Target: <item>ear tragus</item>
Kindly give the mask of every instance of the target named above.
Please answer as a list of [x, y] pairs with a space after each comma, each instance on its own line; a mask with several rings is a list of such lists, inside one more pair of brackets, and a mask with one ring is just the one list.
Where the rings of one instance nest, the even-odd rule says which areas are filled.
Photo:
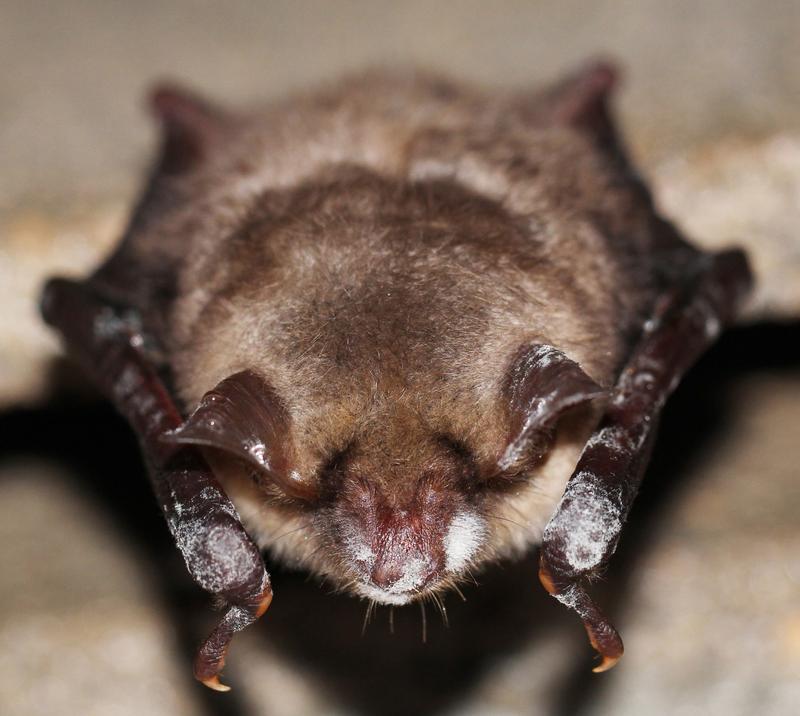
[[505, 397], [508, 402], [509, 426], [509, 437], [505, 448], [498, 462], [500, 470], [507, 470], [525, 458], [528, 449], [536, 439], [551, 430], [567, 410], [590, 401], [606, 397], [608, 392], [590, 378], [579, 366], [562, 352], [551, 345], [534, 343], [521, 348], [510, 368], [504, 390]]
[[279, 397], [268, 383], [252, 371], [244, 370], [226, 378], [203, 396], [197, 408], [181, 426], [167, 435], [167, 440], [174, 443], [207, 446], [230, 453], [266, 474], [290, 496], [307, 498], [309, 489], [290, 471], [289, 416]]

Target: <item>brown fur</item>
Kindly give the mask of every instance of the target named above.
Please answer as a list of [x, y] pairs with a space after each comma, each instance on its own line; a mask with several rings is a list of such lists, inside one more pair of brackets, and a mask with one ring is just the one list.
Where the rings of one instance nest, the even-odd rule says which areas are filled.
[[[423, 477], [451, 515], [466, 504], [486, 518], [489, 532], [472, 562], [519, 550], [538, 539], [597, 414], [589, 410], [562, 425], [550, 456], [511, 489], [478, 491], [473, 482], [490, 476], [509, 437], [509, 416], [502, 389], [513, 358], [525, 343], [548, 343], [562, 350], [600, 384], [610, 385], [654, 296], [658, 276], [650, 260], [659, 230], [643, 189], [617, 151], [602, 147], [583, 131], [548, 119], [545, 101], [529, 94], [483, 92], [426, 74], [372, 73], [244, 115], [217, 113], [202, 152], [178, 172], [173, 156], [154, 177], [120, 252], [97, 276], [111, 284], [122, 263], [141, 266], [142, 281], [126, 289], [162, 348], [182, 401], [190, 408], [223, 378], [242, 370], [253, 370], [270, 384], [288, 409], [296, 469], [302, 477], [337, 493], [313, 516], [272, 503], [218, 456], [214, 459], [246, 521], [265, 546], [343, 584], [361, 574], [342, 551], [336, 532], [355, 512], [343, 507], [365, 479], [374, 495], [374, 510], [407, 507], [420, 525], [431, 517], [418, 504]], [[307, 530], [273, 545], [276, 534], [305, 525]], [[441, 548], [442, 533], [430, 537], [431, 553]]]

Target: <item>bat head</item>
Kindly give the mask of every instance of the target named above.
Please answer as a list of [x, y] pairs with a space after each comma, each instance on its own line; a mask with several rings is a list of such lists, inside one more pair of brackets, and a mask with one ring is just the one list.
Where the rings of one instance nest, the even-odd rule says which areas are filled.
[[[493, 539], [493, 521], [497, 502], [509, 489], [531, 480], [548, 455], [558, 422], [565, 414], [606, 395], [572, 360], [550, 345], [534, 344], [520, 347], [507, 370], [497, 400], [504, 406], [502, 440], [484, 452], [432, 428], [431, 422], [399, 401], [387, 400], [374, 405], [344, 446], [311, 471], [301, 469], [303, 450], [296, 445], [290, 413], [269, 383], [252, 371], [242, 371], [227, 378], [206, 394], [185, 424], [170, 436], [174, 443], [199, 445], [230, 457], [245, 470], [259, 506], [259, 517], [250, 519], [258, 533], [268, 511], [283, 508], [311, 526], [292, 556], [358, 595], [379, 603], [400, 605], [445, 588], [464, 577], [466, 570], [498, 552]], [[268, 547], [275, 535], [267, 534], [262, 541]]]
[[333, 169], [294, 189], [264, 193], [245, 224], [207, 256], [200, 251], [185, 280], [197, 288], [176, 302], [175, 315], [181, 317], [172, 366], [184, 401], [200, 406], [175, 437], [233, 456], [253, 475], [247, 497], [233, 481], [224, 483], [254, 538], [282, 561], [297, 564], [375, 601], [402, 603], [443, 587], [483, 561], [524, 549], [537, 542], [577, 459], [579, 435], [545, 487], [540, 471], [556, 452], [554, 438], [560, 417], [603, 394], [595, 383], [553, 343], [586, 362], [593, 375], [603, 376], [596, 363], [614, 354], [569, 274], [551, 269], [545, 241], [533, 242], [521, 221], [498, 204], [451, 182], [430, 180], [409, 184], [353, 166]]

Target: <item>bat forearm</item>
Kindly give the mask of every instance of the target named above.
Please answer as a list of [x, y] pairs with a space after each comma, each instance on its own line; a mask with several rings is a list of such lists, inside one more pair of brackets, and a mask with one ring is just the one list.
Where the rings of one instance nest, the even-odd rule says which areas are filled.
[[588, 442], [570, 479], [557, 509], [544, 531], [540, 569], [540, 580], [550, 593], [581, 616], [592, 643], [604, 658], [597, 670], [609, 668], [622, 654], [622, 641], [579, 584], [581, 578], [594, 574], [606, 564], [613, 554], [642, 479], [662, 407], [684, 374], [711, 344], [724, 326], [731, 323], [751, 284], [751, 275], [744, 255], [737, 250], [701, 258], [684, 283], [663, 296], [620, 377], [600, 426]]
[[242, 527], [236, 510], [195, 447], [175, 444], [163, 438], [183, 423], [182, 417], [157, 373], [141, 351], [142, 335], [91, 290], [90, 286], [62, 279], [53, 279], [46, 287], [42, 303], [43, 316], [62, 334], [68, 349], [132, 426], [139, 439], [155, 494], [172, 534], [193, 579], [205, 590], [224, 599], [230, 606], [222, 620], [200, 649], [195, 664], [196, 677], [213, 688], [223, 689], [218, 679], [228, 645], [234, 633], [254, 622], [268, 607], [272, 595], [270, 581], [258, 549]]

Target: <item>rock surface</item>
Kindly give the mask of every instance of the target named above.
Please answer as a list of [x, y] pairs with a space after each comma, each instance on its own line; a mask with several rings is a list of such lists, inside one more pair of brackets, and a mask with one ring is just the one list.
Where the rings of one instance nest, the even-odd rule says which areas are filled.
[[706, 249], [718, 249], [737, 244], [747, 251], [756, 277], [756, 289], [745, 313], [746, 320], [797, 320], [800, 316], [800, 157], [800, 134], [780, 133], [761, 141], [728, 137], [667, 161], [658, 167], [654, 174], [654, 186], [657, 198], [664, 211], [676, 220], [690, 238]]
[[0, 217], [0, 302], [3, 308], [0, 318], [0, 408], [39, 402], [45, 398], [50, 388], [50, 365], [61, 353], [57, 336], [42, 323], [38, 308], [40, 292], [47, 278], [54, 275], [78, 277], [86, 275], [112, 247], [121, 230], [125, 210], [121, 204], [88, 207], [79, 212], [46, 212], [36, 208], [20, 209]]

